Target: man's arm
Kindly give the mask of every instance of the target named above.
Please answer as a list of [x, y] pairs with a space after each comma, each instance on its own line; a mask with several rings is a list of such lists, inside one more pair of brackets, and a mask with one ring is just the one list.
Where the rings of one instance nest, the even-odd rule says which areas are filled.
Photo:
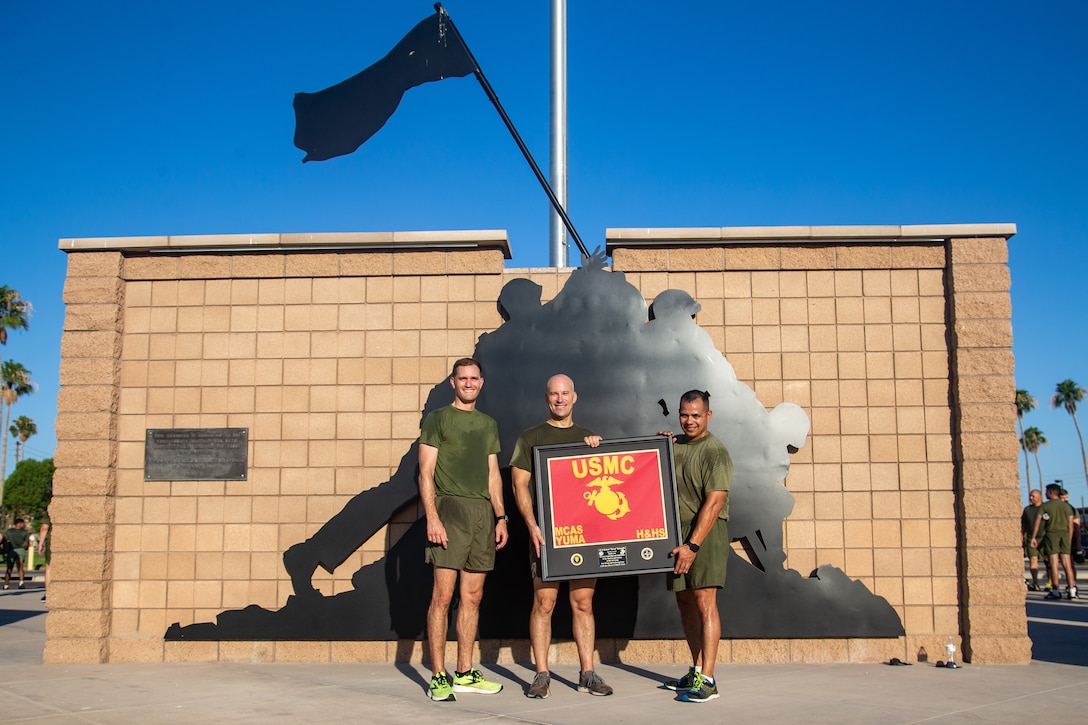
[[37, 548], [38, 554], [44, 554], [45, 544], [50, 525], [47, 523], [42, 523], [39, 530], [39, 538]]
[[434, 475], [438, 452], [437, 448], [420, 442], [419, 449], [419, 475], [418, 482], [421, 501], [423, 505], [427, 522], [427, 533], [428, 541], [435, 544], [440, 544], [445, 549], [448, 545], [448, 537], [438, 514], [435, 501], [436, 494], [434, 482]]
[[497, 454], [490, 454], [488, 458], [489, 474], [488, 489], [494, 513], [497, 518], [496, 523], [496, 550], [504, 547], [508, 538], [508, 528], [506, 520], [497, 519], [505, 514], [501, 476], [499, 470]]
[[1033, 528], [1031, 542], [1031, 548], [1037, 548], [1036, 544], [1037, 542], [1037, 535], [1042, 519], [1042, 514], [1036, 516], [1035, 522]]
[[[707, 493], [703, 503], [697, 515], [693, 529], [687, 540], [699, 547], [710, 532], [727, 500], [728, 491], [712, 491]], [[671, 551], [670, 556], [675, 557], [674, 574], [683, 574], [688, 572], [697, 554], [687, 546], [686, 542]]]
[[540, 548], [545, 542], [535, 517], [531, 493], [529, 489], [529, 485], [532, 473], [523, 469], [511, 465], [511, 476], [516, 505], [527, 527], [538, 558], [540, 554]]

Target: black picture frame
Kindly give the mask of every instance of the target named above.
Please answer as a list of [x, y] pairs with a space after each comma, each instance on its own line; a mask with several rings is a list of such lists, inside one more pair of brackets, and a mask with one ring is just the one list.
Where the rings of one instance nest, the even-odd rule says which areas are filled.
[[538, 520], [546, 541], [541, 550], [541, 578], [546, 581], [617, 576], [672, 571], [674, 562], [668, 555], [681, 544], [672, 437], [658, 435], [604, 440], [596, 449], [580, 443], [539, 446], [533, 450]]

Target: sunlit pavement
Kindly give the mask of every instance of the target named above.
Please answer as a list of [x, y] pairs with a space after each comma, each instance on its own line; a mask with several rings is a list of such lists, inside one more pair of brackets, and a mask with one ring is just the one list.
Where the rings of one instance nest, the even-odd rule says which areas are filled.
[[0, 721], [7, 723], [293, 723], [321, 722], [410, 723], [511, 722], [591, 724], [618, 722], [664, 723], [691, 718], [716, 722], [871, 723], [970, 722], [1018, 723], [1074, 718], [1082, 722], [1088, 706], [1088, 600], [1046, 601], [1041, 593], [1026, 593], [1029, 633], [1033, 640], [1033, 662], [1026, 666], [965, 666], [955, 671], [934, 667], [942, 653], [930, 653], [930, 662], [900, 668], [879, 664], [721, 665], [717, 671], [721, 699], [703, 704], [676, 702], [674, 693], [658, 687], [661, 680], [681, 674], [676, 666], [639, 663], [598, 666], [598, 673], [616, 689], [612, 697], [596, 697], [576, 692], [577, 668], [563, 665], [554, 669], [551, 698], [531, 701], [522, 695], [534, 675], [531, 666], [482, 665], [485, 675], [505, 684], [505, 691], [493, 696], [461, 694], [456, 703], [433, 703], [424, 694], [429, 673], [421, 665], [173, 663], [145, 665], [41, 665], [46, 625], [39, 582], [29, 589], [0, 592]]

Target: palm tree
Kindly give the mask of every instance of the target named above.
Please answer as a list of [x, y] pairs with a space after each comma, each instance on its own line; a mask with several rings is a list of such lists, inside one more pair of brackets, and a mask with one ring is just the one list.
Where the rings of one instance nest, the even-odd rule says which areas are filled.
[[[3, 429], [8, 428], [10, 422], [11, 408], [20, 397], [34, 392], [36, 386], [30, 378], [31, 372], [20, 363], [9, 360], [3, 362], [0, 372], [0, 378], [2, 382], [0, 389], [0, 410], [3, 414]], [[3, 436], [2, 451], [0, 451], [0, 501], [2, 501], [4, 482], [6, 478], [6, 464], [7, 436]]]
[[0, 287], [0, 345], [7, 345], [7, 329], [29, 329], [29, 317], [32, 309], [30, 303], [20, 297], [18, 292], [5, 285]]
[[[1018, 421], [1021, 437], [1021, 444], [1024, 448], [1025, 439], [1024, 436], [1023, 415], [1033, 409], [1037, 406], [1037, 399], [1027, 391], [1022, 389], [1017, 389], [1015, 399]], [[1029, 460], [1028, 462], [1027, 451], [1025, 447], [1025, 467], [1027, 487], [1030, 493], [1031, 487]]]
[[1051, 407], [1056, 408], [1060, 405], [1071, 415], [1079, 439], [1086, 479], [1088, 477], [1088, 456], [1086, 456], [1083, 439], [1076, 416], [1077, 403], [1083, 400], [1086, 392], [1084, 388], [1080, 387], [1072, 379], [1066, 379], [1056, 385], [1056, 391], [1050, 400]]
[[36, 424], [32, 419], [26, 415], [17, 417], [8, 430], [16, 440], [15, 460], [16, 466], [25, 456], [25, 444], [27, 440], [38, 432]]
[[1042, 446], [1048, 446], [1048, 441], [1041, 430], [1036, 427], [1030, 427], [1024, 431], [1021, 442], [1026, 452], [1033, 454], [1035, 458], [1040, 482], [1042, 481], [1041, 468], [1038, 456], [1038, 449]]

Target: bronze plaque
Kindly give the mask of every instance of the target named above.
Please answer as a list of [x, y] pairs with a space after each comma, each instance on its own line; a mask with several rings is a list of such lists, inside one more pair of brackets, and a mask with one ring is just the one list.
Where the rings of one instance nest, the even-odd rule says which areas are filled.
[[248, 469], [248, 428], [197, 428], [193, 429], [147, 429], [145, 451], [145, 481], [218, 480], [246, 480]]

